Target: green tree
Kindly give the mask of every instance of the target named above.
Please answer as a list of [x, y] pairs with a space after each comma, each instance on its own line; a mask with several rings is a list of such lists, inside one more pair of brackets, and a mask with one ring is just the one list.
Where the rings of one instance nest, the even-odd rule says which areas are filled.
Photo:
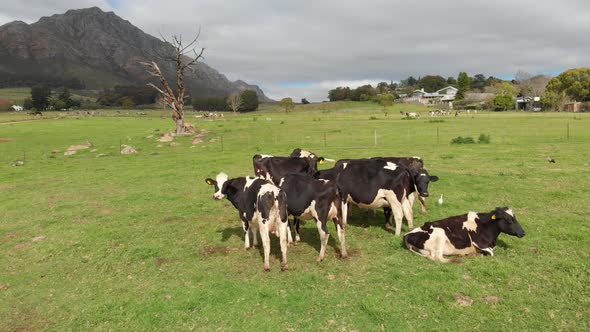
[[243, 92], [242, 92], [241, 96], [242, 100], [242, 105], [240, 109], [240, 112], [248, 112], [255, 111], [258, 109], [259, 103], [258, 97], [255, 91], [251, 90], [247, 90]]
[[553, 91], [546, 91], [541, 97], [541, 103], [542, 107], [546, 110], [561, 111], [566, 101], [565, 93], [560, 93]]
[[379, 104], [383, 107], [384, 111], [386, 106], [387, 107], [393, 105], [395, 99], [393, 95], [391, 94], [383, 94], [379, 96]]
[[295, 105], [292, 99], [293, 98], [288, 97], [287, 98], [283, 98], [279, 103], [279, 106], [284, 109], [286, 113], [294, 109]]
[[511, 82], [503, 81], [494, 85], [495, 93], [495, 95], [508, 96], [512, 97], [516, 96], [518, 92], [518, 88], [513, 84]]
[[310, 104], [310, 103], [306, 98], [302, 98], [301, 100], [301, 104]]
[[31, 95], [32, 105], [36, 110], [43, 111], [47, 109], [50, 104], [51, 89], [47, 86], [43, 85], [39, 85], [31, 88]]
[[470, 88], [471, 81], [467, 73], [465, 72], [460, 72], [458, 76], [457, 82], [458, 86], [458, 91], [456, 97], [457, 101], [458, 100], [464, 99], [465, 94]]
[[448, 76], [446, 83], [449, 85], [455, 85], [457, 84], [457, 80], [454, 77], [450, 76], [449, 78]]
[[434, 92], [443, 88], [447, 85], [447, 83], [445, 79], [441, 76], [437, 75], [428, 75], [423, 77], [422, 77], [418, 83], [419, 88], [423, 88], [426, 92]]
[[551, 79], [548, 83], [546, 88], [546, 92], [553, 92], [560, 95], [562, 93], [576, 101], [590, 101], [590, 67], [578, 68], [568, 70]]
[[493, 102], [495, 111], [505, 111], [509, 109], [513, 109], [514, 107], [514, 102], [513, 97], [506, 95], [497, 95], [496, 97], [495, 95]]
[[377, 88], [376, 88], [379, 94], [381, 94], [386, 93], [388, 88], [389, 84], [385, 82], [381, 82], [377, 84]]
[[329, 90], [328, 97], [330, 101], [337, 101], [350, 99], [350, 97], [351, 91], [349, 87], [338, 87], [335, 89]]
[[33, 103], [31, 98], [27, 98], [24, 100], [23, 107], [25, 110], [29, 110], [33, 108], [34, 108]]
[[487, 85], [487, 81], [486, 77], [482, 74], [476, 74], [473, 78], [471, 84], [471, 88], [479, 90], [482, 93]]

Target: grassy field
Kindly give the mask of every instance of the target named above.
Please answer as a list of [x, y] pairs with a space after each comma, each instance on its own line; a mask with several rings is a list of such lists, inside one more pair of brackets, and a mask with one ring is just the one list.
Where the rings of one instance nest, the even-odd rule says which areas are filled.
[[[426, 111], [415, 106], [396, 105], [385, 111], [371, 103], [310, 104], [288, 114], [277, 112], [273, 106], [263, 106], [263, 111], [208, 120], [189, 117], [196, 126], [210, 131], [206, 142], [192, 147], [190, 137], [178, 138], [179, 146], [160, 146], [153, 136], [173, 129], [173, 123], [160, 112], [135, 117], [134, 110], [102, 117], [51, 117], [25, 122], [11, 114], [0, 114], [0, 270], [0, 331], [51, 330], [348, 331], [441, 330], [458, 331], [549, 330], [580, 331], [590, 330], [590, 175], [590, 116], [562, 114], [486, 113], [434, 119], [401, 120], [399, 110]], [[383, 214], [354, 210], [347, 229], [348, 260], [339, 259], [333, 224], [325, 262], [316, 262], [320, 242], [314, 222], [304, 223], [301, 244], [289, 248], [289, 272], [280, 272], [278, 240], [272, 237], [271, 273], [263, 272], [261, 251], [243, 249], [242, 230], [236, 211], [228, 201], [214, 201], [204, 179], [223, 171], [232, 176], [252, 175], [251, 156], [257, 152], [285, 156], [295, 147], [308, 148], [325, 157], [337, 159], [383, 155], [422, 156], [430, 173], [442, 179], [432, 185], [428, 215], [422, 216], [415, 207], [415, 224], [473, 211], [487, 212], [498, 206], [511, 206], [528, 236], [521, 239], [502, 235], [494, 257], [464, 258], [461, 264], [438, 264], [405, 250], [400, 239], [383, 229]], [[451, 145], [449, 140], [460, 135], [478, 137], [481, 133], [491, 136], [491, 144]], [[79, 144], [91, 140], [98, 152], [84, 151], [69, 157], [62, 155], [68, 145]], [[119, 143], [138, 147], [138, 155], [119, 156]], [[466, 296], [474, 303], [462, 307], [455, 298]], [[433, 203], [442, 192], [446, 201], [442, 207]], [[25, 160], [24, 168], [9, 165], [16, 159]], [[550, 165], [545, 159], [549, 154], [558, 162]]]

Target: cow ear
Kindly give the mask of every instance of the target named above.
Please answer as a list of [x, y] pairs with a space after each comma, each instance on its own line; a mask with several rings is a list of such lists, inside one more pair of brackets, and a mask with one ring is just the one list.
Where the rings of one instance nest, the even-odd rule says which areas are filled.
[[439, 179], [439, 177], [437, 176], [430, 176], [430, 181], [433, 182], [437, 182]]
[[216, 183], [216, 181], [210, 178], [208, 178], [205, 180], [208, 185], [215, 185]]
[[322, 164], [324, 163], [325, 159], [323, 157], [319, 157], [318, 160], [319, 163]]

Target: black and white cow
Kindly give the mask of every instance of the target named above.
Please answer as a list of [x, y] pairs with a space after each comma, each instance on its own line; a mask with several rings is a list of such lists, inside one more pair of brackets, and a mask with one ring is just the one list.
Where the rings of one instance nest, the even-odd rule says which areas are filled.
[[336, 182], [327, 180], [319, 180], [307, 174], [302, 174], [292, 173], [281, 178], [279, 186], [287, 195], [287, 209], [289, 214], [293, 215], [296, 234], [296, 241], [300, 241], [299, 230], [299, 219], [314, 219], [316, 222], [321, 242], [321, 246], [318, 261], [324, 260], [325, 252], [329, 236], [327, 232], [327, 222], [331, 219], [335, 224], [341, 248], [341, 257], [346, 259], [347, 255], [345, 241], [345, 227], [342, 217], [342, 202]]
[[308, 158], [310, 161], [314, 169], [317, 169], [318, 162], [320, 164], [322, 164], [325, 160], [334, 162], [334, 160], [330, 159], [325, 159], [324, 157], [320, 157], [316, 154], [310, 151], [301, 149], [302, 148], [295, 148], [290, 155], [290, 157], [299, 158]]
[[459, 256], [473, 255], [479, 253], [492, 256], [497, 239], [500, 233], [504, 233], [522, 238], [525, 233], [515, 216], [512, 210], [507, 207], [499, 207], [488, 213], [480, 213], [470, 212], [463, 215], [450, 217], [445, 219], [426, 223], [421, 227], [411, 231], [404, 236], [404, 241], [407, 248], [434, 261], [449, 262], [444, 256], [454, 255]]
[[290, 173], [300, 173], [312, 175], [317, 171], [315, 165], [317, 164], [317, 160], [314, 162], [311, 158], [288, 157], [275, 157], [268, 155], [263, 155], [257, 154], [253, 156], [253, 164], [255, 175], [270, 180], [277, 185], [279, 184], [281, 178]]
[[264, 251], [264, 268], [266, 272], [270, 270], [269, 256], [270, 252], [270, 243], [269, 232], [275, 233], [279, 237], [282, 256], [282, 271], [287, 270], [287, 249], [288, 245], [287, 238], [288, 226], [286, 194], [276, 186], [264, 179], [253, 177], [242, 177], [230, 179], [223, 173], [219, 173], [214, 181], [210, 178], [206, 179], [207, 184], [215, 186], [215, 192], [213, 196], [217, 201], [226, 197], [238, 211], [245, 235], [245, 249], [250, 248], [249, 232], [251, 226], [252, 228], [253, 246], [257, 245], [256, 227], [259, 229]]
[[437, 181], [435, 177], [431, 178], [425, 169], [414, 175], [405, 167], [380, 159], [358, 159], [337, 164], [334, 168], [316, 172], [316, 178], [331, 180], [337, 181], [344, 203], [343, 210], [343, 221], [347, 224], [347, 203], [354, 203], [360, 207], [374, 209], [386, 207], [391, 207], [396, 224], [395, 233], [398, 237], [401, 233], [401, 226], [404, 215], [407, 219], [409, 228], [413, 229], [413, 213], [408, 196], [417, 190], [419, 195], [424, 197], [428, 196], [428, 186], [431, 181]]

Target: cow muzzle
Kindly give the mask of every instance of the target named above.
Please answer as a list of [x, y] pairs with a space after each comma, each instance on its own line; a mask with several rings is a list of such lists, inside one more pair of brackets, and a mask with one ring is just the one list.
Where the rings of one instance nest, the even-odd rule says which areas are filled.
[[220, 193], [215, 193], [213, 196], [214, 199], [219, 200], [223, 199], [224, 197], [224, 195]]
[[424, 193], [419, 196], [425, 197], [429, 197], [429, 193], [427, 192]]

